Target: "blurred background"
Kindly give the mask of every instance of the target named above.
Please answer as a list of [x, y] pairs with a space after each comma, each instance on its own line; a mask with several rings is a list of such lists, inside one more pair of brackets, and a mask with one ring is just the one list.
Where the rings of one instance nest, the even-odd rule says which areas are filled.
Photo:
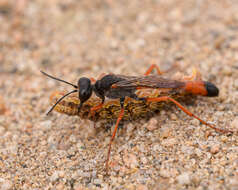
[[[232, 56], [237, 48], [237, 5], [236, 1], [229, 0], [221, 1], [190, 0], [180, 1], [173, 0], [163, 1], [156, 0], [134, 1], [86, 1], [70, 0], [61, 1], [53, 0], [49, 1], [9, 0], [0, 0], [0, 9], [1, 28], [0, 33], [1, 52], [0, 57], [1, 65], [0, 72], [32, 74], [38, 74], [40, 69], [63, 74], [69, 77], [73, 75], [78, 76], [83, 73], [90, 75], [97, 75], [102, 72], [122, 72], [128, 74], [133, 70], [134, 74], [146, 68], [152, 61], [165, 68], [176, 61], [180, 61], [182, 65], [200, 67], [211, 74], [216, 74], [219, 69], [236, 65], [232, 59], [237, 59], [237, 55]], [[225, 53], [228, 47], [230, 51], [229, 56]]]

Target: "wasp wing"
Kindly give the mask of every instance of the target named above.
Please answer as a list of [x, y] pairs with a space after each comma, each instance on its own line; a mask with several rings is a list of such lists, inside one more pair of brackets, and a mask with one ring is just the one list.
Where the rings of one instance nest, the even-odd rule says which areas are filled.
[[174, 89], [184, 87], [185, 85], [185, 83], [181, 81], [173, 80], [165, 78], [162, 77], [158, 75], [140, 76], [133, 76], [117, 75], [118, 79], [119, 77], [120, 79], [118, 82], [114, 83], [114, 87], [119, 88], [170, 88]]

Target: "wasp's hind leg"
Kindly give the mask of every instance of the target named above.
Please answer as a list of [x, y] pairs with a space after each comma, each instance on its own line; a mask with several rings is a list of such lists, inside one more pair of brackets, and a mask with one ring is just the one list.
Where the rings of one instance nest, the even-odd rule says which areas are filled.
[[150, 73], [154, 70], [152, 69], [156, 69], [156, 71], [158, 75], [163, 75], [161, 74], [167, 73], [173, 70], [174, 70], [174, 68], [178, 67], [178, 63], [176, 63], [178, 62], [174, 63], [171, 67], [166, 70], [162, 72], [159, 67], [155, 64], [151, 64], [151, 65], [144, 74], [146, 76], [150, 74], [152, 74]]
[[192, 71], [192, 75], [190, 76], [184, 76], [184, 78], [183, 79], [187, 81], [201, 81], [202, 80], [201, 77], [201, 73], [194, 67]]
[[203, 124], [213, 129], [218, 132], [223, 133], [232, 133], [232, 131], [223, 129], [217, 128], [214, 126], [199, 118], [199, 117], [192, 113], [183, 106], [178, 102], [172, 98], [167, 96], [161, 96], [163, 97], [151, 98], [147, 98], [147, 101], [150, 102], [159, 102], [168, 101], [172, 102], [176, 105], [185, 113], [191, 117], [195, 118], [201, 122]]
[[163, 71], [162, 73], [160, 69], [156, 64], [152, 64], [147, 70], [144, 74], [146, 76], [150, 74], [152, 74], [150, 73], [154, 70], [152, 69], [156, 69], [158, 75], [162, 75], [163, 73]]

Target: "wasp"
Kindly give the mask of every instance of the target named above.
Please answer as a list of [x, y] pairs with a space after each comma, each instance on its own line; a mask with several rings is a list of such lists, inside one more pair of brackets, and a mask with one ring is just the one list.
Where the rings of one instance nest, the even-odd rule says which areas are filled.
[[[211, 97], [215, 97], [219, 95], [219, 89], [215, 85], [210, 82], [201, 80], [201, 78], [196, 76], [196, 71], [193, 72], [193, 76], [178, 80], [166, 78], [162, 76], [162, 73], [157, 65], [153, 64], [150, 67], [143, 76], [130, 76], [115, 74], [105, 74], [97, 80], [93, 78], [82, 77], [78, 80], [78, 84], [76, 85], [61, 79], [57, 78], [46, 73], [42, 71], [40, 72], [53, 79], [70, 85], [74, 87], [75, 89], [67, 93], [57, 100], [56, 102], [47, 113], [47, 115], [54, 109], [56, 105], [60, 103], [63, 99], [73, 93], [78, 93], [78, 99], [81, 101], [77, 108], [79, 113], [85, 102], [91, 97], [93, 92], [101, 101], [99, 104], [91, 108], [92, 115], [98, 110], [102, 108], [104, 104], [106, 97], [112, 99], [119, 99], [120, 107], [120, 111], [117, 117], [116, 123], [110, 141], [108, 149], [106, 164], [106, 169], [108, 172], [108, 166], [109, 162], [112, 143], [115, 137], [119, 124], [123, 117], [125, 113], [125, 99], [128, 97], [137, 101], [148, 102], [172, 102], [188, 115], [195, 118], [205, 125], [219, 132], [224, 133], [230, 132], [232, 131], [217, 128], [203, 120], [191, 112], [174, 99], [172, 95], [183, 95], [187, 94], [204, 96]], [[142, 89], [159, 89], [161, 92], [158, 97], [139, 97], [135, 92]], [[150, 75], [153, 69], [157, 69], [157, 75]]]

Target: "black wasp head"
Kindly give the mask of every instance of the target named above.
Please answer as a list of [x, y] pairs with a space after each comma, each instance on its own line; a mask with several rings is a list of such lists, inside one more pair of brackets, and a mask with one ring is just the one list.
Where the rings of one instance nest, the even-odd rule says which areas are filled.
[[51, 108], [47, 113], [47, 115], [54, 109], [56, 105], [66, 97], [71, 94], [74, 93], [78, 92], [79, 94], [80, 104], [78, 108], [78, 110], [79, 112], [84, 102], [88, 100], [91, 97], [93, 89], [93, 85], [91, 85], [91, 82], [89, 78], [83, 77], [78, 80], [78, 86], [61, 79], [57, 78], [46, 73], [42, 71], [41, 72], [41, 73], [53, 79], [58, 81], [63, 82], [72, 86], [76, 89], [68, 93], [63, 96], [58, 100], [57, 101]]
[[82, 104], [90, 98], [92, 94], [93, 87], [92, 87], [90, 79], [86, 78], [87, 77], [83, 77], [79, 79], [78, 82], [78, 88], [79, 94], [80, 104], [82, 107]]

